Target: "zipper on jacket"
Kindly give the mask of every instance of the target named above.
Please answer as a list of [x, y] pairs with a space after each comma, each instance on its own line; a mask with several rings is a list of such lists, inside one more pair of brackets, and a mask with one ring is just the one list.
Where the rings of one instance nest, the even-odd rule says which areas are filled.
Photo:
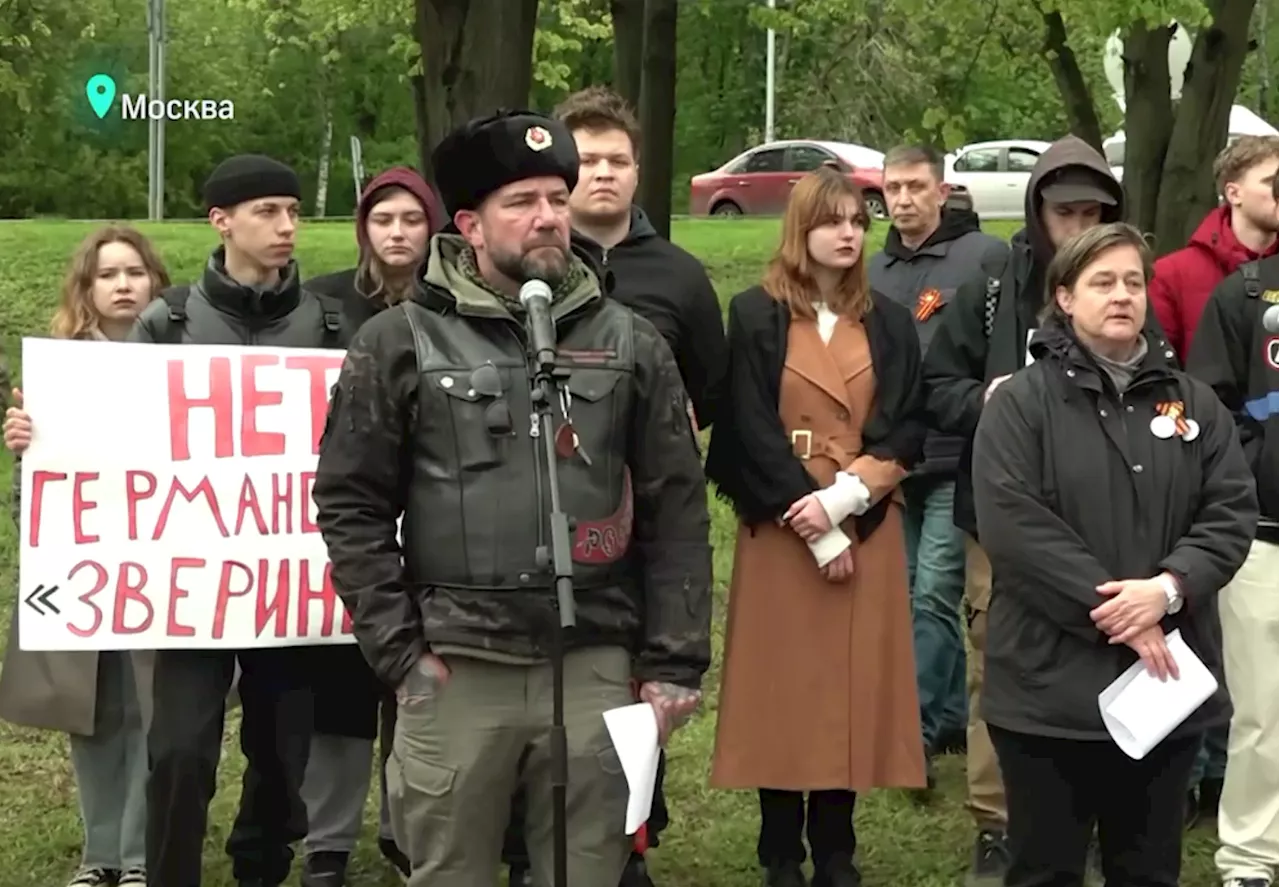
[[543, 465], [540, 449], [546, 445], [542, 440], [542, 428], [538, 411], [532, 400], [532, 386], [528, 377], [527, 365], [528, 361], [526, 343], [513, 327], [511, 322], [504, 321], [502, 325], [517, 343], [520, 353], [526, 356], [526, 378], [525, 383], [528, 387], [531, 399], [529, 419], [528, 437], [534, 461], [535, 498], [538, 506], [535, 518], [536, 530], [536, 539], [538, 547], [547, 547], [544, 516], [547, 512], [547, 503], [549, 499], [549, 480], [546, 469]]

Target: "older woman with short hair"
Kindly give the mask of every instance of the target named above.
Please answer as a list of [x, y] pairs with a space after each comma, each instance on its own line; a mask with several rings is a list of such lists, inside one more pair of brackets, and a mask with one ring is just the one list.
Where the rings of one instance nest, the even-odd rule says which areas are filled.
[[[994, 572], [982, 710], [997, 751], [1008, 798], [1010, 864], [1006, 887], [1078, 887], [1083, 883], [1087, 846], [1096, 820], [1106, 883], [1128, 887], [1178, 887], [1185, 788], [1202, 732], [1227, 721], [1231, 708], [1223, 685], [1216, 595], [1244, 562], [1257, 518], [1257, 495], [1230, 416], [1209, 387], [1177, 370], [1146, 321], [1151, 258], [1140, 232], [1126, 225], [1108, 223], [1086, 231], [1060, 248], [1047, 272], [1045, 321], [1029, 346], [1035, 361], [991, 393], [976, 432], [973, 464], [977, 520]], [[1220, 682], [1218, 690], [1146, 756], [1132, 760], [1111, 740], [1100, 715], [1098, 695], [1139, 658], [1161, 680], [1179, 676], [1165, 636], [1175, 629]]]

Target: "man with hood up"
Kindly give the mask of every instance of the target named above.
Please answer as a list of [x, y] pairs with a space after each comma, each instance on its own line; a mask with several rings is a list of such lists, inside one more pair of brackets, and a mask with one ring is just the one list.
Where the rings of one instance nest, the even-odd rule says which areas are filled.
[[[1012, 236], [1010, 258], [1001, 274], [980, 287], [964, 286], [945, 315], [924, 360], [931, 426], [943, 432], [962, 436], [967, 442], [957, 470], [954, 521], [967, 534], [965, 603], [970, 645], [969, 665], [968, 806], [981, 833], [1003, 837], [1008, 816], [997, 759], [979, 711], [988, 606], [991, 592], [991, 567], [979, 544], [971, 471], [971, 442], [983, 407], [992, 390], [1032, 360], [1027, 349], [1045, 303], [1045, 273], [1056, 251], [1075, 235], [1098, 224], [1122, 220], [1124, 209], [1123, 190], [1103, 156], [1079, 137], [1069, 135], [1052, 144], [1040, 157], [1032, 172], [1025, 195], [1026, 227]], [[1157, 337], [1162, 357], [1176, 364], [1176, 355], [1161, 332]], [[970, 877], [970, 887], [998, 887], [1000, 879]], [[1148, 311], [1147, 324], [1158, 332], [1159, 324]]]
[[[381, 733], [379, 849], [400, 874], [408, 876], [409, 862], [396, 845], [391, 828], [384, 766], [390, 752], [395, 723], [394, 693], [377, 680], [357, 646], [316, 647], [311, 653], [315, 700], [315, 725], [308, 768], [302, 790], [309, 821], [301, 879], [302, 887], [345, 887], [348, 862], [358, 840], [370, 779], [373, 740]], [[342, 305], [345, 324], [353, 330], [384, 309], [406, 299], [416, 284], [417, 272], [425, 260], [429, 238], [444, 226], [438, 198], [417, 171], [399, 166], [377, 175], [364, 189], [357, 208], [356, 237], [359, 248], [357, 266], [310, 280], [307, 288], [328, 295]]]
[[[964, 441], [932, 430], [926, 439], [923, 459], [905, 483], [907, 553], [922, 738], [929, 767], [929, 788], [934, 784], [931, 757], [949, 748], [963, 748], [965, 729], [965, 657], [960, 615], [964, 586], [965, 555], [963, 537], [952, 521], [955, 470]], [[981, 286], [989, 276], [1000, 273], [1009, 254], [1006, 243], [981, 231], [978, 216], [971, 211], [945, 207], [950, 191], [945, 183], [943, 158], [929, 146], [907, 145], [892, 148], [885, 157], [883, 187], [892, 222], [883, 250], [871, 258], [867, 271], [872, 287], [912, 311], [922, 353], [926, 353], [933, 337], [961, 286]], [[984, 858], [997, 848], [983, 848], [978, 855]]]

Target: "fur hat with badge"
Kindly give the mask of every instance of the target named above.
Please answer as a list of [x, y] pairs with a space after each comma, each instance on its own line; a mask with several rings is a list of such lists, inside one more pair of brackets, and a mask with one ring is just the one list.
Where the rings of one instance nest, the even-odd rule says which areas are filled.
[[432, 160], [435, 181], [450, 219], [460, 210], [474, 210], [492, 193], [511, 183], [529, 178], [551, 176], [562, 177], [571, 192], [576, 185], [579, 173], [579, 157], [574, 140], [564, 123], [531, 111], [504, 111], [468, 122], [447, 135], [433, 151]]

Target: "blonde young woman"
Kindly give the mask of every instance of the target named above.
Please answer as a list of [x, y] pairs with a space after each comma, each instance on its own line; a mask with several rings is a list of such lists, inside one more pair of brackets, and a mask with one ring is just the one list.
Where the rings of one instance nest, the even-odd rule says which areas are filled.
[[733, 298], [728, 315], [730, 362], [724, 407], [714, 424], [706, 472], [739, 514], [712, 782], [713, 787], [758, 789], [762, 817], [757, 852], [768, 887], [806, 887], [802, 864], [809, 854], [814, 865], [813, 887], [859, 887], [853, 817], [856, 792], [876, 787], [925, 785], [907, 581], [901, 483], [923, 448], [921, 357], [911, 312], [868, 287], [862, 248], [869, 220], [862, 194], [841, 172], [823, 168], [803, 177], [792, 191], [783, 222], [782, 242], [762, 284]]
[[[150, 655], [142, 652], [37, 652], [18, 649], [18, 620], [13, 618], [0, 675], [0, 718], [19, 726], [68, 732], [85, 834], [81, 866], [67, 887], [146, 887], [145, 850], [147, 753], [145, 728], [150, 716]], [[111, 226], [93, 232], [81, 245], [72, 260], [51, 326], [53, 338], [122, 342], [140, 311], [170, 283], [165, 268], [146, 239], [132, 228]], [[16, 406], [6, 411], [5, 445], [16, 454], [12, 503], [15, 521], [20, 516], [21, 454], [30, 442], [30, 421], [20, 408], [21, 392], [14, 391]]]

